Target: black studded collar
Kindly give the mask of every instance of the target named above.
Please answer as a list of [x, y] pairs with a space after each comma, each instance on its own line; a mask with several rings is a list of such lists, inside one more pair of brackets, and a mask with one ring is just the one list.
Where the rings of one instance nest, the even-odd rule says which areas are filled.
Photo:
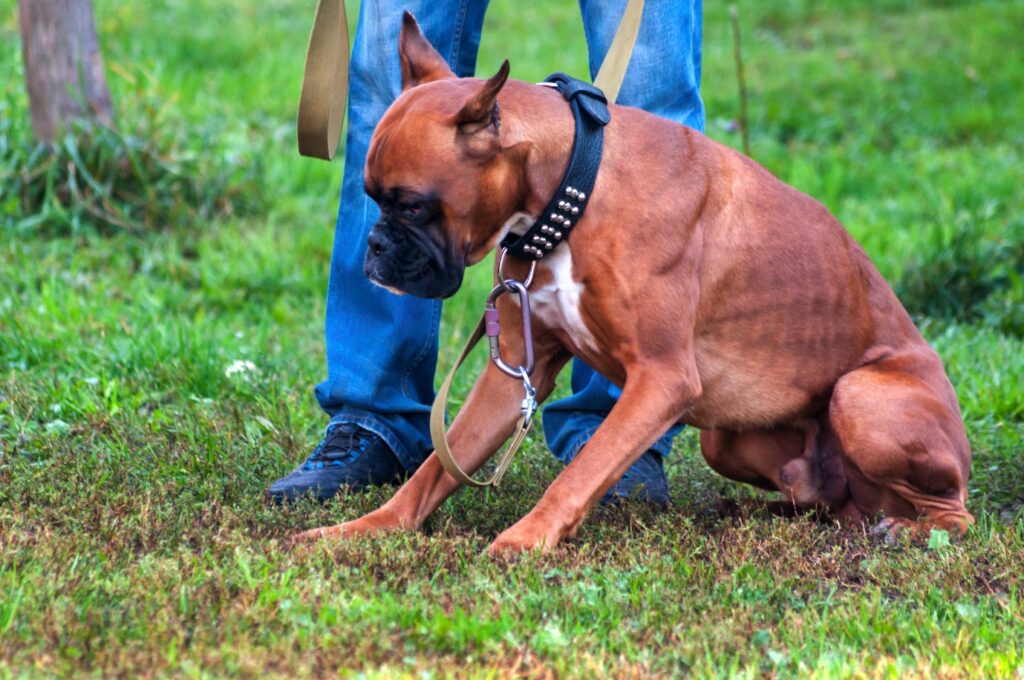
[[509, 233], [500, 245], [513, 255], [529, 260], [539, 260], [565, 239], [582, 218], [595, 183], [602, 155], [604, 126], [611, 120], [605, 96], [602, 91], [591, 84], [557, 72], [544, 80], [545, 84], [549, 83], [558, 89], [570, 105], [575, 120], [575, 131], [572, 151], [566, 172], [556, 192], [532, 226], [522, 235]]

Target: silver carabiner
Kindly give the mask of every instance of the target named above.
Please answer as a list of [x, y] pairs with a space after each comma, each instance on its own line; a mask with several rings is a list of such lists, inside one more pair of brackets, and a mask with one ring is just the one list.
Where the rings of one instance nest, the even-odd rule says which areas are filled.
[[[528, 292], [525, 283], [512, 279], [507, 279], [495, 286], [489, 294], [485, 308], [486, 333], [490, 347], [490, 356], [495, 365], [506, 374], [514, 378], [520, 378], [523, 373], [528, 376], [533, 372], [535, 362]], [[522, 316], [525, 366], [514, 367], [504, 361], [500, 354], [499, 339], [500, 329], [496, 304], [497, 299], [510, 290], [516, 292], [519, 299]]]

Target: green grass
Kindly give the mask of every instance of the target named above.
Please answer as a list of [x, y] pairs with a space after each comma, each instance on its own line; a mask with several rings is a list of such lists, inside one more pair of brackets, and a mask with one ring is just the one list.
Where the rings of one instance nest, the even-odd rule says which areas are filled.
[[[1020, 2], [741, 2], [755, 157], [783, 179], [821, 199], [835, 212], [919, 314], [922, 330], [944, 358], [958, 392], [975, 454], [969, 506], [980, 521], [967, 537], [946, 546], [892, 545], [812, 519], [779, 520], [755, 509], [722, 519], [718, 500], [761, 498], [761, 494], [718, 478], [702, 463], [693, 430], [680, 437], [668, 468], [674, 507], [661, 515], [639, 507], [597, 511], [574, 540], [551, 555], [498, 564], [481, 554], [491, 538], [530, 508], [559, 469], [536, 437], [496, 493], [460, 492], [434, 515], [424, 532], [286, 552], [283, 540], [294, 530], [356, 517], [383, 502], [388, 489], [280, 509], [263, 502], [262, 489], [307, 454], [325, 423], [310, 389], [323, 375], [322, 314], [341, 167], [297, 158], [291, 128], [311, 7], [304, 3], [162, 2], [97, 4], [97, 18], [115, 102], [129, 123], [153, 106], [198, 135], [213, 131], [225, 145], [260, 159], [262, 213], [101, 237], [84, 228], [63, 237], [21, 222], [10, 207], [0, 204], [0, 434], [0, 677], [63, 675], [289, 676], [353, 671], [375, 676], [640, 675], [882, 677], [1006, 677], [1024, 674], [1024, 387], [1024, 340], [1019, 329], [1021, 217], [1024, 213], [1024, 66], [1018, 57], [1024, 10]], [[583, 74], [586, 58], [575, 4], [493, 1], [478, 70], [490, 74], [507, 55], [517, 78], [536, 81], [555, 69]], [[725, 5], [707, 3], [703, 86], [711, 136], [738, 147], [736, 90]], [[4, 117], [26, 116], [13, 0], [0, 0], [0, 67]], [[489, 273], [480, 265], [445, 311], [442, 364], [447, 367], [481, 305]], [[250, 360], [259, 370], [245, 377], [224, 375], [234, 360]], [[456, 386], [463, 395], [484, 358], [477, 355]], [[25, 140], [0, 135], [1, 149]]]

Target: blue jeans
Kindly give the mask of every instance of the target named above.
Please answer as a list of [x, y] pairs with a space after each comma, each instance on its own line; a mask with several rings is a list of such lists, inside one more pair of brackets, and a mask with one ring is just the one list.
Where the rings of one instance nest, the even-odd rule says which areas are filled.
[[[427, 419], [434, 394], [441, 302], [394, 295], [369, 283], [362, 273], [367, 235], [378, 214], [376, 204], [366, 196], [362, 185], [365, 156], [374, 127], [402, 88], [397, 46], [403, 8], [412, 10], [424, 33], [459, 76], [473, 76], [487, 0], [366, 0], [362, 1], [352, 56], [345, 164], [326, 306], [327, 380], [316, 387], [317, 400], [334, 422], [354, 422], [383, 437], [406, 468], [413, 471], [431, 450]], [[700, 130], [704, 128], [704, 109], [699, 93], [701, 50], [701, 0], [647, 0], [639, 36], [617, 103], [636, 106]], [[619, 389], [580, 360], [573, 361], [570, 397], [548, 405], [542, 419], [548, 446], [563, 462], [571, 459], [594, 432], [621, 393]], [[613, 38], [626, 0], [580, 0], [592, 76], [596, 73]], [[678, 429], [673, 427], [653, 448], [665, 456]], [[550, 64], [550, 71], [559, 71], [559, 64]]]

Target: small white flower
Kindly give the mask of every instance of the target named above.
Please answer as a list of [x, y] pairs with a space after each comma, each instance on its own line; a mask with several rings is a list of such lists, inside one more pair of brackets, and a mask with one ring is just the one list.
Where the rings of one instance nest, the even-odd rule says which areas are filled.
[[45, 429], [48, 434], [63, 435], [68, 433], [71, 429], [71, 425], [60, 419], [56, 419], [45, 424]]
[[238, 339], [242, 339], [244, 336], [244, 332], [242, 331], [237, 331], [234, 336]]
[[245, 375], [245, 374], [257, 372], [257, 367], [251, 361], [245, 360], [236, 360], [226, 368], [225, 373], [226, 377], [231, 377], [237, 374]]

